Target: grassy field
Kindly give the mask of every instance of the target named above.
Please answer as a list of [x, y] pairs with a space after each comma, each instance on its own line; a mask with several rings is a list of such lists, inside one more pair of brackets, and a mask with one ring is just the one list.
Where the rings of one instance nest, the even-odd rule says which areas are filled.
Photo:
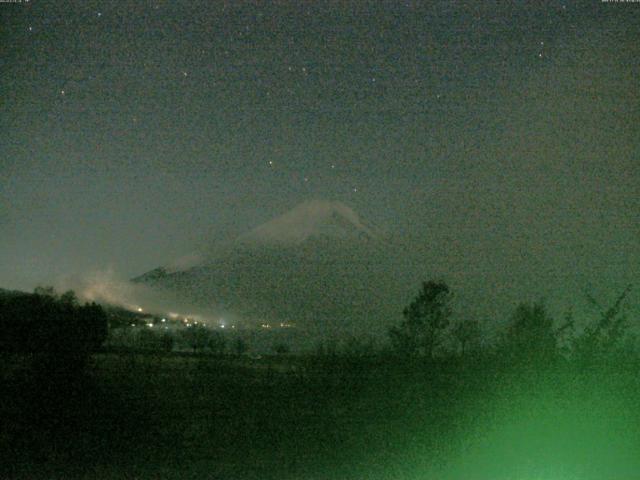
[[4, 359], [0, 441], [3, 462], [0, 478], [33, 479], [103, 478], [108, 479], [310, 479], [525, 478], [557, 478], [558, 471], [566, 478], [628, 478], [640, 469], [635, 453], [640, 451], [640, 421], [637, 407], [640, 389], [637, 375], [586, 375], [568, 371], [546, 373], [498, 372], [473, 366], [398, 365], [382, 359], [268, 357], [257, 360], [228, 357], [123, 353], [94, 355], [84, 377], [69, 382], [27, 375], [29, 362]]

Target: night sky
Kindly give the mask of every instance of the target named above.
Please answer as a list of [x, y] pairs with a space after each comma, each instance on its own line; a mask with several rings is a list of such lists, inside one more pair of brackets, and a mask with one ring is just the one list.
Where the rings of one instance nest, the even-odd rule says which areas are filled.
[[608, 298], [630, 282], [640, 287], [640, 3], [545, 1], [478, 2], [402, 1], [262, 2], [181, 0], [63, 1], [0, 2], [0, 287], [30, 290], [35, 286], [109, 270], [119, 278], [131, 278], [213, 242], [233, 238], [309, 199], [339, 200], [407, 247], [407, 262], [424, 264], [424, 275], [444, 275], [458, 288], [489, 297], [561, 296], [567, 306], [585, 289]]

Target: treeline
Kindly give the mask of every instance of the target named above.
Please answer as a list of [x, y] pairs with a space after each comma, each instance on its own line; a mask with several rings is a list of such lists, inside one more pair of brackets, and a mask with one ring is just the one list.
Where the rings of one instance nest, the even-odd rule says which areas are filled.
[[[596, 312], [596, 318], [587, 324], [578, 324], [570, 312], [559, 320], [553, 319], [542, 302], [519, 304], [502, 328], [493, 325], [483, 325], [477, 319], [465, 318], [452, 310], [453, 293], [445, 281], [424, 281], [418, 293], [403, 311], [401, 320], [389, 329], [388, 342], [377, 342], [352, 337], [319, 343], [313, 354], [317, 357], [380, 357], [438, 362], [469, 359], [475, 361], [489, 359], [493, 362], [536, 367], [570, 361], [584, 367], [624, 363], [628, 365], [640, 363], [637, 341], [623, 307], [631, 289], [626, 287], [609, 306], [602, 306], [592, 297], [587, 298]], [[109, 329], [109, 324], [115, 322], [99, 304], [81, 304], [72, 290], [58, 295], [51, 287], [39, 287], [32, 293], [0, 291], [0, 352], [22, 353], [68, 360], [72, 357], [85, 359], [102, 345], [110, 334], [113, 343], [127, 345], [123, 339], [118, 339], [118, 333], [130, 337], [129, 317], [125, 317], [127, 327]], [[195, 353], [228, 354], [242, 355], [251, 349], [242, 337], [230, 337], [198, 324], [177, 332], [140, 327], [135, 329], [131, 348], [171, 352], [177, 342]], [[272, 354], [287, 354], [291, 349], [285, 341], [277, 341], [272, 348]]]
[[[309, 471], [330, 472], [333, 478], [415, 478], [417, 471], [422, 477], [450, 479], [562, 478], [633, 478], [640, 469], [639, 356], [625, 304], [630, 289], [622, 291], [608, 307], [591, 300], [597, 314], [590, 323], [583, 324], [570, 314], [555, 320], [542, 303], [520, 304], [501, 328], [466, 318], [453, 310], [453, 293], [443, 281], [426, 281], [389, 332], [388, 341], [373, 342], [350, 336], [319, 344], [314, 355], [260, 363], [265, 369], [234, 368], [234, 362], [220, 362], [216, 354], [242, 354], [248, 347], [205, 327], [187, 328], [173, 333], [197, 355], [175, 356], [167, 362], [161, 355], [105, 355], [83, 376], [69, 376], [64, 368], [81, 366], [107, 335], [107, 317], [98, 305], [80, 305], [72, 293], [60, 295], [40, 288], [35, 294], [0, 294], [0, 351], [16, 359], [35, 358], [39, 375], [16, 383], [9, 374], [0, 377], [3, 394], [0, 403], [0, 478], [51, 478], [49, 463], [60, 469], [59, 478], [74, 478], [73, 465], [93, 473], [96, 465], [108, 466], [108, 477], [205, 477], [216, 462], [234, 470], [219, 477], [306, 478]], [[169, 350], [172, 346], [157, 327], [130, 327], [144, 342]], [[24, 473], [25, 466], [43, 464], [41, 476]], [[373, 457], [386, 472], [367, 471]], [[204, 465], [207, 472], [185, 471], [185, 467]], [[286, 354], [286, 346], [274, 345], [274, 353]]]
[[59, 367], [69, 371], [82, 369], [89, 355], [100, 347], [107, 337], [108, 332], [107, 317], [102, 307], [94, 303], [80, 304], [73, 290], [59, 295], [51, 288], [38, 287], [33, 294], [25, 293], [7, 293], [0, 295], [0, 352], [7, 354], [22, 354], [34, 359], [40, 368], [50, 369]]
[[543, 302], [525, 303], [518, 305], [505, 326], [494, 335], [492, 341], [488, 341], [482, 325], [476, 320], [466, 319], [454, 322], [451, 302], [454, 295], [444, 281], [429, 281], [423, 283], [417, 297], [403, 310], [403, 319], [389, 330], [391, 352], [398, 357], [411, 358], [421, 358], [429, 360], [459, 358], [490, 358], [497, 362], [534, 367], [570, 362], [582, 367], [593, 367], [609, 365], [636, 365], [640, 363], [640, 355], [635, 334], [631, 330], [631, 324], [623, 308], [631, 288], [623, 290], [610, 306], [604, 307], [591, 297], [586, 298], [596, 312], [596, 319], [589, 323], [578, 325], [572, 313], [568, 312], [561, 321], [557, 321], [550, 315]]
[[[229, 352], [230, 343], [222, 333], [199, 324], [177, 329], [166, 330], [161, 327], [149, 328], [145, 325], [133, 327], [129, 326], [113, 328], [106, 347], [112, 351], [125, 350], [145, 352], [161, 352], [168, 353], [177, 349], [182, 350], [187, 350], [195, 354], [199, 353], [215, 355], [222, 355]], [[243, 353], [246, 349], [243, 341], [243, 348], [239, 353]], [[236, 351], [234, 342], [234, 352]]]
[[[453, 305], [453, 293], [445, 282], [432, 280], [423, 282], [416, 296], [404, 309], [398, 322], [390, 328], [386, 339], [345, 336], [335, 336], [318, 342], [308, 356], [335, 362], [339, 359], [358, 360], [373, 359], [404, 363], [409, 360], [414, 364], [422, 362], [457, 364], [461, 362], [489, 364], [495, 367], [520, 365], [535, 369], [567, 362], [586, 368], [618, 364], [632, 366], [640, 363], [640, 351], [631, 320], [625, 313], [625, 302], [630, 292], [629, 287], [622, 291], [610, 305], [604, 306], [591, 297], [585, 298], [595, 312], [590, 321], [576, 317], [569, 311], [561, 318], [553, 318], [542, 301], [518, 304], [506, 322], [501, 323], [494, 319], [484, 322], [466, 316], [465, 312], [455, 312]], [[254, 350], [249, 340], [199, 325], [177, 331], [168, 331], [156, 328], [129, 328], [128, 323], [126, 328], [113, 328], [110, 339], [113, 344], [136, 350], [169, 352], [177, 348], [203, 354], [222, 355], [241, 355]], [[283, 338], [274, 342], [270, 350], [259, 352], [282, 355], [296, 349]]]

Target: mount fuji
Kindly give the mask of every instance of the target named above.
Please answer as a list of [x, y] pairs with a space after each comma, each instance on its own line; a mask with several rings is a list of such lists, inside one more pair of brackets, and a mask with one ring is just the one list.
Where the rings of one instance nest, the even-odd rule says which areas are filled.
[[339, 202], [322, 201], [316, 200], [302, 203], [281, 216], [266, 223], [239, 237], [238, 242], [248, 244], [291, 245], [298, 245], [310, 240], [322, 238], [336, 240], [348, 240], [371, 241], [379, 237], [370, 226], [365, 225], [358, 215], [350, 208]]
[[132, 280], [159, 290], [165, 290], [198, 306], [216, 312], [230, 313], [247, 326], [268, 322], [294, 324], [307, 330], [329, 334], [348, 333], [357, 334], [384, 329], [399, 316], [407, 287], [402, 280], [405, 274], [396, 268], [400, 262], [393, 261], [397, 252], [377, 228], [363, 220], [349, 207], [339, 202], [315, 200], [302, 203], [280, 216], [254, 228], [226, 245], [213, 248], [206, 255], [191, 255], [187, 263], [177, 262], [150, 271]]

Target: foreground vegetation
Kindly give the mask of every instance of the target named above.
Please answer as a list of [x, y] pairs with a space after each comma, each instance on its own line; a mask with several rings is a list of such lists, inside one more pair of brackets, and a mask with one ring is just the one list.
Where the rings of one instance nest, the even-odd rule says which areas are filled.
[[623, 310], [625, 291], [582, 332], [572, 333], [571, 317], [553, 323], [541, 304], [521, 305], [495, 343], [483, 346], [475, 326], [450, 322], [449, 291], [443, 283], [427, 282], [391, 334], [393, 348], [378, 350], [352, 342], [344, 349], [325, 349], [309, 356], [276, 355], [253, 359], [243, 355], [208, 352], [89, 353], [83, 369], [71, 375], [56, 375], [30, 350], [4, 349], [2, 360], [2, 402], [0, 406], [0, 478], [92, 478], [389, 479], [633, 478], [640, 469], [640, 356], [630, 347], [632, 339]]

